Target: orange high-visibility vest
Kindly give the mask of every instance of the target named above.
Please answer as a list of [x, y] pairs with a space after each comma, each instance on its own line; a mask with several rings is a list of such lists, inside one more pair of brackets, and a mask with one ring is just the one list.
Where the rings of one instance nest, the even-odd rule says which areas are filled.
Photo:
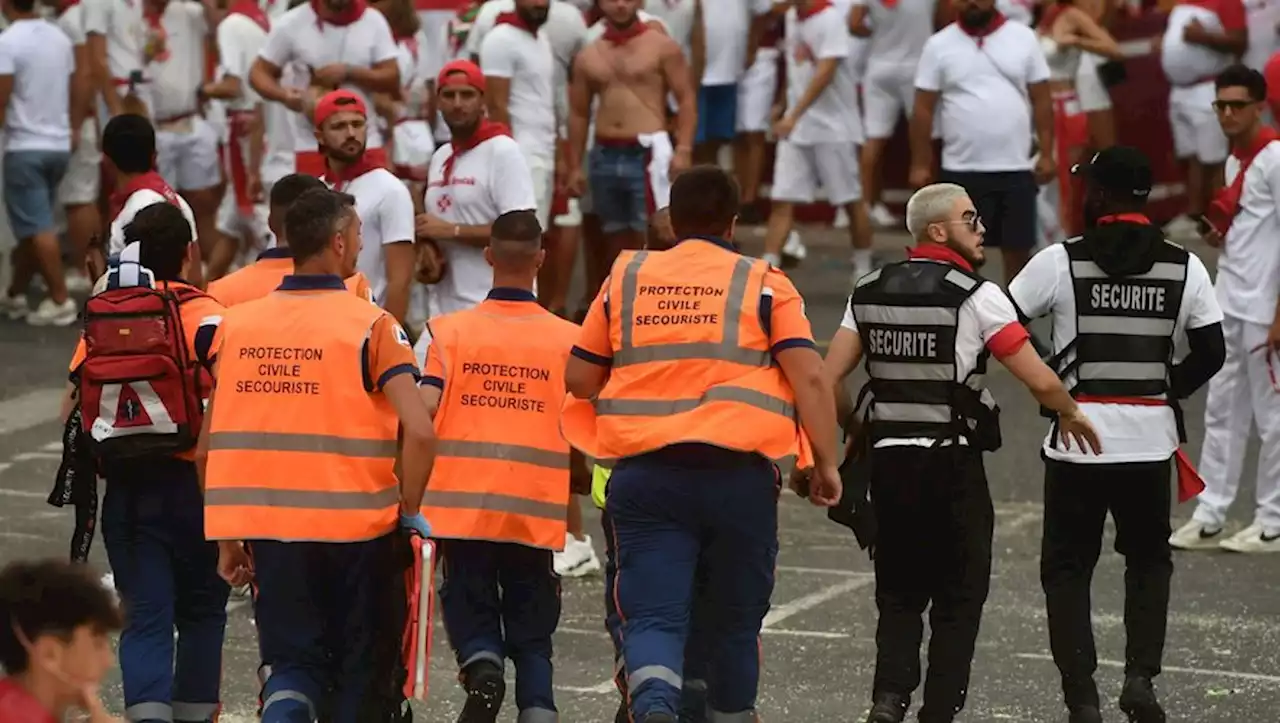
[[312, 293], [280, 292], [227, 309], [222, 325], [223, 341], [218, 350], [218, 377], [211, 415], [205, 491], [205, 530], [207, 539], [350, 542], [373, 539], [393, 531], [397, 520], [400, 488], [396, 473], [398, 419], [385, 395], [375, 392], [366, 367], [366, 340], [374, 323], [387, 312], [344, 291]]
[[797, 422], [793, 390], [770, 356], [770, 339], [758, 315], [768, 264], [703, 241], [688, 240], [667, 251], [624, 252], [615, 263], [608, 284], [608, 305], [612, 358], [610, 377], [594, 402], [569, 397], [562, 419], [562, 431], [572, 446], [597, 459], [613, 460], [647, 453], [678, 443], [704, 443], [732, 450], [762, 454], [785, 472], [797, 465], [811, 465], [808, 441]]
[[437, 456], [424, 499], [424, 515], [431, 521], [433, 537], [511, 542], [560, 551], [565, 543], [567, 507], [570, 493], [570, 448], [559, 433], [559, 417], [565, 393], [564, 369], [579, 328], [530, 302], [487, 300], [474, 308], [430, 321], [432, 355], [439, 354], [444, 368], [444, 392], [434, 421], [438, 437]]
[[[208, 289], [208, 294], [225, 306], [229, 307], [266, 296], [280, 286], [285, 276], [294, 273], [293, 259], [287, 256], [263, 255], [255, 262], [210, 283]], [[366, 277], [359, 271], [344, 281], [346, 288], [361, 298], [373, 303], [372, 289]]]

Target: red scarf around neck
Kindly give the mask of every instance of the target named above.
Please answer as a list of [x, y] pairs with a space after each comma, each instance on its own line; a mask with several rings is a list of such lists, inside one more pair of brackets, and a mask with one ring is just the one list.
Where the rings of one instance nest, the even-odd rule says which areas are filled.
[[968, 26], [961, 20], [957, 20], [956, 23], [963, 32], [976, 40], [977, 44], [981, 48], [986, 37], [994, 33], [1006, 22], [1007, 18], [1003, 13], [996, 11], [993, 17], [984, 27], [978, 28], [972, 28]]
[[328, 164], [327, 158], [325, 175], [320, 179], [339, 191], [343, 191], [355, 179], [371, 171], [381, 168], [385, 168], [385, 158], [379, 158], [379, 154], [366, 150], [354, 163], [339, 172], [335, 172]]
[[505, 12], [498, 15], [495, 21], [495, 25], [509, 25], [515, 27], [535, 36], [537, 35], [538, 29], [529, 25], [525, 18], [514, 12]]
[[123, 209], [128, 200], [134, 193], [144, 190], [151, 190], [161, 195], [170, 204], [180, 207], [179, 196], [156, 171], [150, 171], [133, 178], [110, 195], [109, 202], [111, 218], [115, 219]]
[[270, 21], [265, 11], [261, 8], [256, 0], [236, 0], [228, 9], [228, 14], [237, 14], [242, 15], [252, 20], [265, 32], [270, 32]]
[[144, 19], [152, 29], [158, 29], [162, 28], [162, 18], [168, 4], [167, 0], [142, 0], [142, 10]]
[[797, 7], [797, 15], [800, 20], [806, 20], [815, 15], [832, 6], [831, 0], [811, 0], [805, 8]]
[[648, 24], [642, 20], [637, 16], [633, 22], [625, 28], [618, 28], [606, 19], [605, 24], [605, 31], [602, 38], [614, 45], [622, 45], [650, 30]]
[[359, 20], [368, 8], [366, 0], [351, 0], [343, 10], [335, 14], [328, 10], [323, 3], [323, 0], [310, 0], [310, 4], [317, 16], [319, 24], [328, 24], [338, 26], [348, 26]]
[[60, 0], [57, 6], [57, 13], [61, 15], [71, 8], [79, 4], [81, 0]]
[[1103, 216], [1098, 218], [1096, 222], [1099, 225], [1123, 222], [1145, 225], [1152, 225], [1152, 223], [1146, 215], [1141, 213], [1122, 213]]
[[453, 172], [456, 161], [461, 155], [488, 140], [502, 136], [511, 137], [511, 132], [506, 125], [483, 118], [474, 132], [470, 137], [460, 140], [455, 135], [451, 141], [452, 153], [442, 167], [443, 185], [451, 185]]
[[927, 244], [919, 244], [907, 250], [908, 259], [923, 259], [948, 263], [970, 272], [974, 271], [971, 262], [954, 250], [941, 244], [929, 243]]
[[1214, 230], [1225, 237], [1235, 217], [1238, 213], [1246, 173], [1257, 154], [1273, 141], [1280, 140], [1280, 134], [1274, 129], [1265, 125], [1259, 128], [1258, 134], [1250, 145], [1244, 148], [1232, 148], [1232, 155], [1239, 161], [1240, 167], [1231, 184], [1219, 190], [1205, 212], [1205, 217]]

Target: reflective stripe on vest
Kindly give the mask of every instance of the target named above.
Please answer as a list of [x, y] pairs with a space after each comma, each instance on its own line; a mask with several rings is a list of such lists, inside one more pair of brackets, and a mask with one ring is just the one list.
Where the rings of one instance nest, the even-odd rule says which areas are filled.
[[[1074, 394], [1163, 398], [1168, 388], [1168, 368], [1173, 352], [1173, 335], [1181, 304], [1186, 279], [1188, 252], [1166, 241], [1157, 248], [1156, 260], [1146, 273], [1127, 276], [1109, 276], [1088, 255], [1088, 247], [1079, 239], [1073, 239], [1064, 244], [1069, 258], [1076, 309], [1077, 336], [1055, 359], [1057, 371], [1065, 378], [1075, 376]], [[1065, 365], [1069, 350], [1075, 358]]]
[[218, 353], [219, 379], [211, 414], [205, 497], [205, 531], [208, 539], [258, 539], [288, 541], [354, 542], [378, 538], [395, 528], [400, 492], [394, 469], [397, 453], [398, 420], [388, 400], [373, 388], [365, 368], [366, 341], [374, 323], [385, 313], [346, 291], [312, 294], [274, 293], [256, 302], [227, 309], [222, 324], [223, 341]]
[[570, 349], [578, 337], [578, 327], [549, 313], [532, 302], [487, 300], [473, 309], [432, 319], [432, 354], [442, 363], [445, 385], [435, 423], [439, 440], [436, 460], [423, 502], [423, 513], [433, 523], [433, 537], [507, 542], [554, 550], [564, 547], [570, 486], [570, 447], [560, 434], [558, 420], [565, 393], [564, 371]]
[[863, 344], [872, 402], [870, 413], [872, 441], [891, 438], [938, 438], [955, 435], [957, 415], [953, 407], [958, 386], [964, 385], [981, 394], [983, 403], [994, 409], [994, 402], [982, 387], [987, 355], [985, 351], [979, 356], [974, 373], [960, 381], [956, 367], [958, 310], [983, 281], [947, 264], [930, 261], [909, 261], [887, 266], [860, 279], [850, 299], [850, 307]]

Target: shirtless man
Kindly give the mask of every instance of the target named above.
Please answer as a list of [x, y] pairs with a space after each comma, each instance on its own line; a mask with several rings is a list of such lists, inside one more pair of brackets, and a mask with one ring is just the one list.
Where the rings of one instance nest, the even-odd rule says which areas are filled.
[[[671, 177], [690, 165], [696, 124], [696, 98], [686, 58], [679, 44], [665, 33], [655, 32], [637, 16], [643, 0], [599, 0], [606, 25], [604, 36], [585, 47], [575, 60], [570, 91], [569, 147], [566, 154], [569, 194], [581, 197], [587, 182], [582, 164], [593, 102], [598, 98], [595, 121], [595, 146], [591, 152], [589, 177], [593, 211], [599, 216], [606, 249], [587, 270], [588, 289], [598, 289], [621, 250], [643, 248], [652, 213], [668, 207]], [[675, 148], [667, 132], [667, 95], [676, 97]]]

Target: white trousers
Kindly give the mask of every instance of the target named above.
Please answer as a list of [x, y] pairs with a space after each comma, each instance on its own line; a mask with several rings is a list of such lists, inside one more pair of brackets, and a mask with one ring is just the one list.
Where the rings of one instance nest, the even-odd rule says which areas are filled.
[[[1265, 350], [1252, 351], [1266, 341], [1268, 326], [1226, 316], [1223, 323], [1226, 352], [1224, 365], [1209, 383], [1206, 405], [1204, 442], [1198, 469], [1207, 487], [1201, 494], [1193, 519], [1214, 527], [1222, 526], [1238, 491], [1251, 424], [1256, 424], [1261, 441], [1257, 472], [1255, 522], [1261, 524], [1267, 533], [1280, 532], [1280, 392], [1273, 386]], [[1271, 366], [1280, 380], [1280, 361], [1273, 360]]]

